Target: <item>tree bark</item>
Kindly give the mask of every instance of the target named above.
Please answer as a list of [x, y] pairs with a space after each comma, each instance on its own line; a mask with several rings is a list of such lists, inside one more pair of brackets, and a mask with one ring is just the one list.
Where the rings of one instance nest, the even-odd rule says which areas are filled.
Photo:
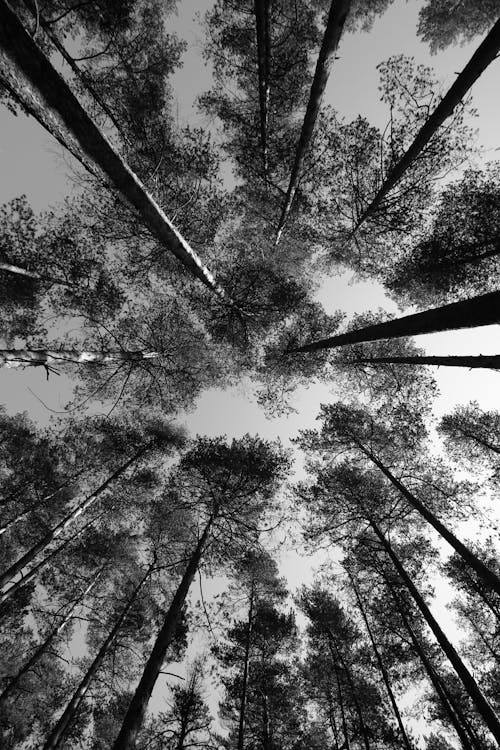
[[450, 545], [477, 574], [486, 586], [490, 588], [500, 595], [500, 578], [492, 571], [465, 545], [415, 496], [406, 488], [376, 456], [358, 442], [359, 449], [375, 465], [410, 504]]
[[27, 278], [37, 281], [44, 281], [73, 289], [73, 285], [65, 281], [41, 274], [7, 262], [0, 262], [0, 271]]
[[353, 364], [399, 364], [424, 365], [445, 366], [475, 368], [483, 368], [496, 370], [500, 368], [500, 355], [479, 355], [477, 356], [397, 356], [360, 358], [352, 361]]
[[150, 566], [146, 573], [135, 588], [131, 596], [112, 629], [101, 646], [96, 656], [76, 690], [66, 708], [51, 733], [44, 746], [44, 750], [55, 750], [60, 747], [64, 740], [68, 730], [89, 687], [94, 677], [104, 660], [111, 645], [117, 636], [124, 620], [131, 608], [144, 584], [151, 572], [152, 566]]
[[414, 646], [415, 650], [436, 693], [444, 709], [460, 740], [463, 750], [482, 750], [471, 743], [461, 722], [463, 722], [463, 717], [457, 713], [456, 708], [452, 703], [443, 684], [425, 652], [422, 645], [418, 639], [406, 615], [399, 599], [389, 579], [384, 576], [387, 585], [406, 629]]
[[123, 721], [121, 729], [112, 750], [133, 750], [138, 732], [143, 723], [148, 703], [166, 655], [182, 613], [182, 608], [201, 559], [210, 530], [215, 519], [213, 515], [207, 523], [197, 545], [192, 554], [165, 618], [164, 624], [158, 635], [140, 680]]
[[413, 750], [405, 729], [396, 699], [392, 687], [389, 676], [376, 642], [359, 592], [353, 577], [348, 571], [348, 575], [357, 601], [359, 609], [366, 627], [379, 668], [389, 697], [404, 744], [407, 750]]
[[268, 145], [267, 138], [270, 91], [270, 39], [269, 16], [270, 6], [271, 0], [254, 0], [256, 23], [257, 53], [259, 92], [260, 120], [260, 132], [262, 152], [264, 177], [268, 176]]
[[94, 351], [60, 350], [8, 349], [0, 349], [0, 364], [10, 368], [21, 366], [44, 366], [68, 363], [105, 365], [118, 362], [139, 362], [160, 357], [158, 352], [128, 351]]
[[[81, 475], [83, 472], [82, 470], [65, 482], [56, 490], [35, 503], [29, 508], [24, 510], [15, 517], [6, 522], [0, 529], [0, 536], [13, 526], [22, 520], [27, 515], [34, 510], [53, 498], [63, 489], [69, 486], [73, 482], [74, 482], [77, 476]], [[25, 486], [30, 483], [26, 483]]]
[[465, 689], [496, 740], [500, 745], [500, 722], [492, 708], [480, 689], [475, 680], [431, 613], [429, 608], [387, 540], [384, 535], [373, 520], [369, 519], [370, 524], [413, 599], [439, 644], [455, 670]]
[[144, 223], [155, 237], [187, 267], [191, 273], [222, 298], [228, 301], [223, 290], [186, 241], [150, 195], [137, 177], [119, 155], [101, 131], [87, 114], [64, 80], [26, 30], [18, 17], [5, 0], [0, 0], [0, 76], [26, 109], [32, 114], [68, 148], [67, 140], [64, 136], [65, 129], [74, 141], [76, 149], [70, 147], [73, 153], [79, 151], [85, 155], [84, 165], [95, 175], [94, 165], [98, 167], [110, 182], [138, 212]]
[[345, 750], [350, 750], [349, 734], [345, 712], [344, 704], [339, 674], [334, 663], [333, 666], [336, 678], [339, 701], [339, 705], [341, 713], [342, 725], [343, 732], [345, 741]]
[[246, 698], [249, 667], [249, 660], [253, 618], [254, 594], [254, 582], [252, 581], [250, 597], [250, 601], [248, 617], [243, 670], [242, 686], [239, 717], [238, 736], [238, 750], [244, 750], [244, 736], [245, 720]]
[[285, 353], [306, 352], [371, 341], [404, 337], [443, 331], [477, 327], [500, 323], [500, 292], [496, 291], [475, 297], [381, 323], [371, 325], [331, 337], [306, 344], [300, 347], [288, 349]]
[[365, 750], [370, 750], [370, 746], [366, 726], [364, 720], [362, 711], [349, 667], [345, 661], [331, 630], [327, 627], [327, 636], [329, 640], [330, 648], [334, 648], [336, 655], [344, 669], [351, 691], [352, 697], [358, 718], [365, 748]]
[[51, 559], [55, 556], [101, 517], [106, 513], [102, 513], [92, 519], [79, 529], [70, 537], [64, 541], [61, 545], [53, 550], [37, 564], [21, 577], [18, 581], [5, 591], [0, 594], [0, 604], [4, 603], [22, 587], [35, 578], [39, 571], [49, 563]]
[[333, 64], [345, 22], [351, 6], [351, 0], [332, 0], [325, 32], [319, 54], [306, 111], [292, 169], [290, 180], [277, 231], [276, 244], [278, 244], [298, 186], [304, 160], [309, 146], [320, 109], [323, 96]]
[[0, 695], [0, 705], [5, 701], [19, 682], [23, 675], [29, 671], [47, 651], [49, 647], [55, 639], [72, 619], [73, 612], [80, 603], [84, 600], [87, 595], [95, 585], [102, 572], [102, 568], [97, 574], [89, 585], [73, 603], [68, 611], [57, 627], [53, 628], [45, 639], [35, 650], [30, 658], [10, 680]]
[[133, 464], [141, 458], [146, 452], [152, 448], [153, 443], [149, 443], [138, 451], [129, 459], [117, 469], [92, 493], [79, 504], [58, 523], [43, 536], [40, 540], [6, 571], [0, 577], [0, 587], [4, 587], [16, 575], [25, 567], [58, 536], [67, 528], [94, 503], [101, 494]]
[[453, 112], [475, 82], [487, 67], [496, 57], [500, 50], [500, 20], [498, 20], [474, 53], [465, 67], [460, 73], [453, 84], [430, 116], [418, 132], [413, 142], [405, 153], [392, 169], [384, 181], [371, 203], [363, 213], [356, 226], [355, 232], [364, 222], [378, 207], [384, 198], [399, 181], [413, 162], [423, 150], [446, 119], [451, 116]]

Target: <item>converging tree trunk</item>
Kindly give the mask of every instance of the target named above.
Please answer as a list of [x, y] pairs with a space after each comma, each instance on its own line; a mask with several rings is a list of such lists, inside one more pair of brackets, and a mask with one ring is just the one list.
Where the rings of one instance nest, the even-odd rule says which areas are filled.
[[40, 562], [35, 565], [26, 572], [23, 571], [22, 576], [11, 586], [5, 591], [0, 594], [0, 605], [11, 598], [19, 589], [23, 587], [37, 576], [40, 571], [56, 556], [87, 529], [103, 516], [108, 511], [105, 511], [92, 519], [81, 527], [61, 544], [44, 557]]
[[350, 688], [352, 698], [358, 718], [360, 728], [365, 746], [365, 750], [370, 750], [370, 746], [367, 729], [365, 723], [361, 706], [359, 702], [357, 692], [352, 677], [350, 669], [344, 658], [332, 632], [328, 627], [327, 634], [332, 660], [335, 660], [334, 651], [344, 671]]
[[164, 623], [158, 635], [147, 663], [123, 721], [121, 729], [112, 750], [134, 750], [137, 734], [143, 723], [148, 703], [155, 684], [162, 667], [168, 648], [171, 643], [181, 616], [184, 603], [197, 570], [215, 517], [213, 515], [208, 521], [195, 549], [192, 554], [165, 618]]
[[74, 611], [90, 592], [97, 582], [103, 570], [102, 568], [83, 592], [74, 601], [63, 618], [57, 626], [51, 630], [45, 639], [35, 650], [30, 658], [10, 680], [0, 694], [0, 705], [6, 700], [18, 684], [20, 680], [38, 661], [48, 650], [55, 639], [72, 620]]
[[104, 365], [119, 362], [139, 362], [160, 357], [158, 352], [129, 351], [124, 350], [114, 351], [89, 351], [67, 350], [0, 349], [0, 364], [10, 368], [21, 366], [48, 366], [66, 363], [89, 365], [88, 364]]
[[151, 442], [139, 450], [129, 459], [111, 474], [104, 482], [51, 529], [29, 550], [3, 573], [0, 577], [0, 587], [4, 587], [16, 575], [25, 567], [58, 536], [93, 505], [102, 493], [115, 481], [126, 472], [128, 468], [146, 454], [153, 446], [155, 442]]
[[481, 748], [471, 741], [467, 735], [464, 726], [464, 717], [456, 711], [456, 707], [452, 703], [448, 694], [434, 667], [431, 663], [420, 642], [409, 620], [406, 616], [404, 609], [389, 579], [384, 576], [385, 581], [395, 603], [404, 625], [410, 637], [416, 652], [449, 720], [457, 733], [461, 743], [463, 750], [481, 750]]
[[306, 111], [292, 169], [290, 180], [280, 218], [276, 239], [276, 244], [278, 244], [298, 186], [305, 156], [309, 147], [325, 90], [346, 19], [350, 9], [351, 0], [332, 0], [325, 32], [319, 54]]
[[500, 744], [500, 722], [492, 708], [480, 689], [474, 678], [433, 616], [429, 608], [383, 533], [373, 519], [369, 519], [370, 525], [388, 555], [411, 596], [450, 662], [475, 706], [498, 743]]
[[500, 369], [500, 355], [457, 356], [452, 355], [448, 356], [395, 356], [358, 358], [352, 362], [356, 364], [401, 364], [420, 365], [443, 366], [474, 368], [483, 368], [496, 370]]
[[363, 620], [382, 676], [394, 713], [406, 750], [413, 750], [406, 732], [395, 696], [392, 687], [388, 672], [386, 668], [376, 642], [358, 589], [352, 575], [348, 571], [348, 574], [356, 599]]
[[346, 750], [350, 750], [349, 732], [345, 712], [344, 702], [343, 698], [340, 677], [336, 668], [334, 664], [333, 667], [335, 674], [337, 686], [338, 697], [342, 723], [342, 728], [344, 736], [344, 745]]
[[82, 701], [91, 683], [104, 660], [108, 652], [110, 647], [117, 636], [125, 618], [136, 600], [145, 582], [150, 575], [152, 568], [151, 565], [136, 587], [113, 627], [109, 633], [80, 683], [63, 713], [46, 742], [44, 746], [44, 750], [55, 750], [61, 746]]
[[264, 176], [267, 177], [268, 173], [268, 142], [267, 138], [270, 90], [270, 35], [269, 20], [271, 0], [254, 0], [256, 23], [257, 53], [259, 92], [260, 118], [260, 133], [263, 163]]
[[385, 179], [374, 198], [358, 221], [355, 231], [374, 213], [384, 198], [402, 177], [409, 167], [422, 151], [442, 124], [453, 112], [475, 82], [491, 62], [495, 60], [500, 50], [500, 20], [498, 20], [480, 45], [436, 108], [418, 132], [413, 142], [401, 158], [394, 166]]
[[[187, 267], [189, 271], [222, 298], [227, 299], [224, 292], [190, 246], [146, 190], [139, 179], [118, 154], [105, 136], [85, 111], [64, 80], [24, 27], [21, 21], [5, 0], [0, 0], [0, 77], [8, 88], [30, 113], [62, 143], [72, 151], [94, 175], [94, 164], [138, 212], [144, 223], [155, 237]], [[76, 147], [71, 148], [63, 134], [65, 128], [70, 135]], [[85, 155], [85, 160], [80, 159], [79, 152]]]
[[23, 519], [30, 513], [40, 506], [44, 505], [72, 483], [79, 476], [84, 472], [82, 470], [65, 482], [53, 492], [39, 500], [27, 509], [25, 509], [16, 516], [7, 521], [0, 529], [0, 536]]
[[246, 698], [248, 681], [251, 640], [253, 620], [254, 594], [254, 582], [252, 581], [248, 614], [243, 670], [240, 706], [238, 732], [238, 750], [244, 750], [244, 736], [245, 720]]
[[381, 323], [371, 325], [287, 350], [287, 354], [298, 352], [312, 351], [370, 341], [403, 337], [466, 328], [471, 328], [500, 323], [500, 292], [496, 291], [475, 297]]
[[414, 495], [408, 490], [374, 454], [358, 442], [359, 449], [384, 475], [412, 506], [453, 548], [477, 574], [487, 587], [491, 588], [500, 595], [500, 578], [492, 571], [465, 545]]

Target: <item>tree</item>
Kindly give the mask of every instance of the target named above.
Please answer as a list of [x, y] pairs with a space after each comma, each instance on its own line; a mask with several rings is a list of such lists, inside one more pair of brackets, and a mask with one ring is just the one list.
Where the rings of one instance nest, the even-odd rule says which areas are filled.
[[288, 350], [289, 353], [311, 351], [361, 342], [415, 335], [440, 331], [488, 325], [498, 322], [498, 314], [495, 308], [500, 298], [498, 292], [489, 293], [433, 309], [399, 318], [310, 343]]
[[319, 53], [306, 111], [292, 169], [289, 183], [277, 230], [276, 244], [278, 244], [299, 183], [301, 169], [307, 149], [309, 145], [320, 109], [323, 96], [333, 64], [345, 21], [348, 15], [351, 4], [350, 0], [332, 0], [328, 17], [327, 24]]
[[225, 712], [231, 722], [237, 750], [243, 750], [245, 745], [246, 717], [248, 694], [251, 685], [253, 664], [255, 657], [254, 630], [258, 621], [260, 607], [281, 604], [287, 593], [283, 579], [279, 578], [277, 565], [270, 555], [262, 549], [249, 549], [236, 564], [234, 570], [234, 583], [224, 598], [224, 617], [230, 618], [230, 612], [235, 606], [242, 614], [244, 619], [237, 621], [227, 635], [229, 642], [217, 643], [212, 649], [215, 656], [226, 670], [236, 669], [236, 676], [228, 689], [231, 695], [231, 712], [227, 706]]
[[[90, 166], [90, 170], [100, 169], [114, 187], [119, 190], [139, 213], [149, 230], [197, 277], [223, 298], [225, 294], [188, 244], [147, 192], [137, 177], [114, 149], [93, 120], [89, 117], [63, 79], [53, 67], [48, 59], [29, 35], [16, 15], [4, 1], [0, 9], [3, 32], [0, 42], [12, 70], [7, 69], [5, 58], [2, 68], [2, 76], [8, 86], [23, 103], [24, 107], [34, 114], [50, 132], [59, 132], [46, 124], [59, 119], [76, 144], [75, 153], [82, 152], [84, 166]], [[19, 86], [19, 78], [28, 82], [23, 93]], [[59, 140], [66, 146], [64, 135], [59, 135]], [[43, 104], [32, 104], [39, 96]], [[51, 111], [57, 114], [50, 116]]]
[[450, 117], [487, 66], [494, 60], [500, 49], [500, 18], [494, 25], [465, 67], [458, 76], [454, 83], [425, 122], [408, 149], [399, 161], [394, 165], [369, 205], [362, 214], [357, 224], [356, 229], [360, 227], [369, 216], [375, 212], [382, 201], [395, 186], [411, 164], [419, 155], [448, 117]]
[[228, 446], [220, 439], [200, 439], [181, 460], [178, 473], [173, 476], [173, 491], [184, 499], [184, 503], [194, 509], [198, 517], [195, 528], [188, 530], [186, 555], [187, 563], [126, 714], [114, 746], [116, 750], [133, 747], [137, 733], [143, 723], [147, 705], [170, 644], [192, 581], [205, 554], [210, 549], [216, 560], [225, 561], [232, 554], [241, 554], [241, 545], [244, 550], [249, 538], [255, 540], [260, 519], [268, 509], [279, 482], [286, 470], [287, 460], [278, 446], [247, 436], [240, 441], [235, 440]]
[[498, 8], [493, 0], [480, 0], [476, 2], [466, 0], [455, 6], [448, 0], [428, 0], [419, 11], [419, 22], [418, 33], [421, 38], [430, 44], [431, 52], [434, 53], [460, 40], [461, 43], [471, 41], [476, 35], [487, 32], [498, 18]]
[[398, 301], [419, 307], [453, 301], [456, 297], [492, 291], [491, 278], [496, 268], [500, 245], [500, 196], [498, 166], [491, 163], [486, 170], [467, 170], [462, 179], [444, 188], [426, 229], [420, 233], [416, 240], [403, 250], [393, 267], [387, 270], [384, 283]]

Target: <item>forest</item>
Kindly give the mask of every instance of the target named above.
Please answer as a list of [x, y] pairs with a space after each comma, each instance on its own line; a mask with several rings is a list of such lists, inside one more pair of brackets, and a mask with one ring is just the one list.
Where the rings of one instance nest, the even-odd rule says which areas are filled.
[[[500, 294], [495, 279], [500, 267], [500, 144], [481, 135], [498, 132], [500, 5], [491, 0], [0, 0], [0, 181], [7, 197], [0, 212], [0, 748], [26, 750], [492, 750], [500, 746], [500, 405], [498, 397]], [[30, 147], [44, 153], [50, 168], [37, 169]], [[5, 134], [18, 131], [16, 152]]]

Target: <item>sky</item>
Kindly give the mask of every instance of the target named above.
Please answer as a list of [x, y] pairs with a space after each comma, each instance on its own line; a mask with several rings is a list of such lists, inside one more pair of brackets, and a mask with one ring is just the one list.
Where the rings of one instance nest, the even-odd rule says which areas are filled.
[[[344, 35], [324, 99], [348, 119], [361, 114], [377, 125], [385, 125], [387, 111], [378, 98], [376, 65], [393, 54], [413, 55], [418, 62], [432, 66], [446, 88], [452, 83], [457, 72], [463, 68], [480, 40], [430, 56], [428, 48], [416, 38], [417, 15], [421, 2], [414, 0], [396, 0], [387, 12], [375, 22], [370, 34]], [[22, 115], [16, 117], [0, 106], [0, 204], [25, 192], [35, 211], [57, 205], [71, 190], [66, 158], [57, 143], [33, 120]], [[299, 389], [293, 402], [296, 412], [285, 418], [268, 420], [255, 402], [251, 383], [243, 382], [238, 387], [224, 391], [212, 389], [200, 396], [195, 411], [181, 419], [192, 434], [240, 436], [247, 432], [267, 438], [280, 437], [285, 444], [300, 429], [313, 426], [320, 404], [335, 397], [330, 388], [321, 384]], [[195, 110], [196, 95], [209, 87], [211, 82], [210, 69], [201, 58], [202, 30], [195, 17], [211, 6], [210, 0], [182, 0], [177, 17], [170, 20], [172, 29], [188, 42], [183, 68], [174, 75], [172, 82], [176, 94], [179, 122], [205, 126], [206, 122]], [[63, 411], [71, 396], [72, 380], [65, 375], [53, 376], [47, 381], [41, 368], [23, 370], [0, 369], [0, 400], [11, 413], [26, 410], [35, 421], [45, 425], [53, 411]], [[436, 418], [448, 412], [456, 405], [475, 399], [486, 409], [500, 409], [500, 373], [459, 368], [441, 368], [434, 372], [440, 393], [434, 406]], [[342, 309], [349, 315], [380, 308], [389, 313], [397, 313], [397, 307], [385, 295], [381, 286], [373, 282], [354, 282], [351, 274], [347, 272], [323, 281], [318, 297], [328, 311]], [[479, 113], [474, 122], [485, 160], [499, 158], [498, 126], [500, 111], [498, 80], [500, 61], [495, 61], [473, 87], [473, 102]], [[421, 336], [417, 343], [429, 354], [498, 354], [499, 326], [489, 326], [485, 328]], [[293, 586], [310, 578], [312, 569], [299, 550], [290, 549], [282, 559], [282, 569]], [[443, 607], [448, 595], [444, 587], [434, 609], [441, 622], [456, 636], [449, 612]]]

